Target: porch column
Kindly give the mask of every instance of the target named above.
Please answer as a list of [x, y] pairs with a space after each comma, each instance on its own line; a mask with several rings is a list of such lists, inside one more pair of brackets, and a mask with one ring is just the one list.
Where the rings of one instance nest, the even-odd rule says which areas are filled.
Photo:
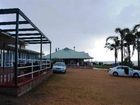
[[16, 14], [16, 28], [15, 41], [15, 59], [14, 70], [15, 68], [14, 73], [14, 78], [15, 84], [17, 87], [17, 83], [18, 69], [18, 43], [19, 39], [18, 38], [19, 24], [19, 10]]
[[42, 48], [42, 35], [41, 35], [40, 48], [40, 69], [42, 69], [42, 51], [43, 53]]
[[51, 46], [52, 46], [50, 41], [50, 62], [51, 60]]

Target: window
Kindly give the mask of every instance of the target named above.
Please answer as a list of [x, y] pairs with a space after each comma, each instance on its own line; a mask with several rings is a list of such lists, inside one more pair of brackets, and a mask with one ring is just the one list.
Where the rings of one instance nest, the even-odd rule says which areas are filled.
[[117, 67], [117, 69], [125, 69], [122, 67]]

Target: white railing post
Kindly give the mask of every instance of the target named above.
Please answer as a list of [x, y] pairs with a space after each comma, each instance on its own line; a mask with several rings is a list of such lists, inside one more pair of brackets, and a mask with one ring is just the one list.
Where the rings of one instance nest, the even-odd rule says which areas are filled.
[[33, 78], [33, 72], [34, 74], [33, 69], [34, 65], [33, 64], [33, 59], [32, 61], [32, 68], [31, 66], [32, 74], [32, 80]]
[[48, 61], [46, 61], [46, 69], [48, 69]]
[[42, 68], [42, 61], [40, 61], [40, 71]]
[[51, 60], [49, 63], [49, 70], [51, 67]]

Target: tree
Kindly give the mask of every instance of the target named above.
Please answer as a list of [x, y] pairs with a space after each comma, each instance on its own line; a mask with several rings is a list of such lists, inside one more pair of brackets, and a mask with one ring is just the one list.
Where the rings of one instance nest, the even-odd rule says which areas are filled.
[[[136, 47], [135, 39], [136, 39], [134, 34], [133, 36], [133, 31], [131, 31], [131, 30], [127, 28], [125, 29], [126, 33], [124, 37], [124, 43], [125, 41], [124, 46], [125, 47], [127, 48], [127, 57], [125, 58], [125, 62], [128, 63], [129, 66], [132, 66], [131, 56], [132, 57], [134, 53], [134, 51]], [[132, 45], [133, 49], [131, 50], [130, 48]]]
[[121, 64], [123, 64], [124, 54], [123, 47], [124, 49], [124, 39], [126, 35], [128, 32], [128, 28], [120, 29], [122, 28], [116, 28], [115, 31], [116, 33], [120, 33], [120, 38], [122, 39], [120, 39], [121, 53]]
[[[120, 44], [120, 42], [117, 36], [110, 36], [106, 39], [105, 48], [108, 48], [110, 50], [114, 50], [115, 64], [117, 63], [118, 55], [118, 51]], [[109, 42], [110, 41], [112, 42]]]
[[136, 40], [137, 51], [138, 57], [138, 67], [140, 70], [140, 31], [139, 33], [138, 28], [140, 28], [140, 24], [136, 24], [138, 25], [135, 25], [133, 29], [133, 33], [135, 34]]

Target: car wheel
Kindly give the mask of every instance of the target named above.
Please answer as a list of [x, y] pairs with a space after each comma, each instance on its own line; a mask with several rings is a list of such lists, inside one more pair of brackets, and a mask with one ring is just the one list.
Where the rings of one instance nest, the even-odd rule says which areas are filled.
[[117, 72], [113, 72], [113, 76], [118, 76], [118, 73]]
[[64, 75], [66, 72], [67, 71], [64, 71]]
[[139, 75], [138, 73], [134, 73], [133, 76], [133, 77], [137, 77], [138, 79]]

